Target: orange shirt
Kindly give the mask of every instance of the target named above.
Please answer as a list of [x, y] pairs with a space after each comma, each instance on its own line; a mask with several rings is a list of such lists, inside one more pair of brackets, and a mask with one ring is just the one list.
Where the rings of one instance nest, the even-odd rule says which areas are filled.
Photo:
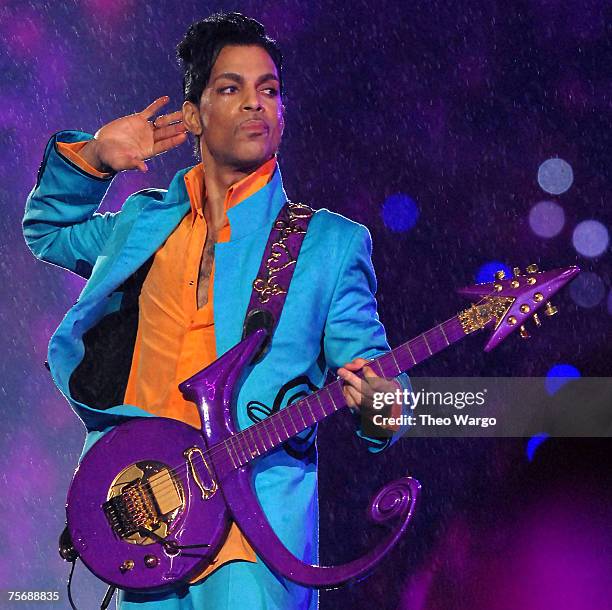
[[[200, 163], [185, 174], [184, 178], [191, 205], [191, 210], [155, 254], [153, 263], [142, 286], [139, 302], [139, 322], [132, 363], [124, 400], [126, 404], [138, 406], [157, 416], [171, 417], [199, 428], [200, 421], [195, 404], [184, 399], [177, 385], [217, 359], [215, 340], [213, 306], [214, 260], [208, 287], [208, 300], [202, 308], [197, 307], [197, 288], [200, 263], [208, 229], [202, 212], [205, 199], [204, 166]], [[276, 168], [276, 158], [272, 158], [251, 174], [230, 187], [226, 194], [224, 205], [225, 211], [243, 201], [268, 183]], [[233, 522], [228, 537], [214, 561], [194, 581], [206, 576], [226, 562], [237, 559], [256, 562], [256, 554]], [[85, 142], [68, 144], [58, 143], [58, 151], [88, 172], [101, 177], [108, 176], [91, 167], [78, 153]], [[226, 212], [223, 225], [217, 235], [217, 242], [230, 241], [230, 227]]]

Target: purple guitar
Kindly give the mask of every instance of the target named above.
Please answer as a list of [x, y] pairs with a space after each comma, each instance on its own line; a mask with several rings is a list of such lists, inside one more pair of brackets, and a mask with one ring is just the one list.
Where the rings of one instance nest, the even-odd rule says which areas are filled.
[[[366, 575], [399, 540], [413, 515], [420, 485], [409, 476], [385, 485], [370, 503], [369, 516], [375, 523], [392, 522], [386, 537], [366, 555], [346, 564], [330, 567], [307, 565], [287, 550], [271, 528], [250, 484], [250, 462], [346, 405], [340, 379], [238, 433], [231, 416], [235, 383], [262, 343], [267, 331], [257, 330], [212, 364], [179, 386], [185, 397], [197, 404], [203, 425], [201, 431], [171, 418], [138, 418], [116, 427], [97, 442], [84, 457], [73, 478], [67, 498], [67, 524], [75, 548], [86, 566], [103, 581], [129, 591], [159, 589], [190, 580], [208, 565], [221, 548], [233, 519], [259, 556], [274, 571], [302, 585], [320, 588], [338, 586]], [[556, 311], [548, 299], [580, 271], [576, 266], [542, 273], [532, 264], [522, 276], [516, 268], [513, 279], [505, 279], [499, 271], [495, 282], [468, 287], [459, 292], [481, 299], [471, 307], [377, 359], [369, 364], [377, 374], [387, 377], [396, 376], [475, 331], [491, 325], [494, 331], [485, 348], [488, 352], [518, 327], [525, 337], [524, 322], [532, 316], [539, 326], [538, 310], [552, 316]]]

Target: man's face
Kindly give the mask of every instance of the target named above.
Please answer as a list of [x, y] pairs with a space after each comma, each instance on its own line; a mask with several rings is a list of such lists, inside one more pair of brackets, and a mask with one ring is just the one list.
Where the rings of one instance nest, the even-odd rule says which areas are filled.
[[222, 49], [212, 69], [209, 81], [202, 94], [199, 106], [199, 125], [201, 129], [200, 147], [203, 161], [207, 159], [207, 151], [218, 164], [251, 171], [271, 158], [278, 150], [284, 126], [283, 114], [284, 108], [281, 101], [277, 69], [272, 59], [265, 49], [258, 46], [243, 46], [229, 45]]

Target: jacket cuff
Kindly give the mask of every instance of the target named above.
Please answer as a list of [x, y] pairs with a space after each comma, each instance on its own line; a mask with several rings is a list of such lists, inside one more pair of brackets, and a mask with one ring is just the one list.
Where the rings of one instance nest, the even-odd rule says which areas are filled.
[[[361, 428], [361, 417], [359, 412], [353, 413], [358, 421], [356, 433], [366, 444], [368, 451], [372, 453], [379, 453], [392, 445], [408, 431], [409, 425], [401, 425], [399, 429], [390, 436], [386, 438], [378, 437], [371, 437], [364, 434]], [[406, 390], [411, 391], [411, 386], [409, 378], [405, 372], [394, 378], [399, 384], [402, 390]], [[402, 416], [406, 416], [410, 414], [410, 406], [402, 403]]]
[[95, 177], [102, 178], [107, 178], [112, 176], [112, 172], [101, 172], [91, 165], [81, 156], [80, 152], [82, 149], [90, 140], [70, 143], [57, 141], [56, 144], [56, 149], [59, 154], [74, 164], [87, 173]]
[[53, 135], [47, 144], [37, 176], [36, 189], [44, 178], [46, 192], [62, 192], [69, 183], [73, 192], [78, 192], [82, 198], [86, 200], [101, 201], [109, 187], [116, 173], [111, 173], [104, 177], [98, 177], [89, 173], [59, 153], [57, 147], [58, 143], [72, 143], [93, 140], [93, 135], [78, 131], [60, 131]]

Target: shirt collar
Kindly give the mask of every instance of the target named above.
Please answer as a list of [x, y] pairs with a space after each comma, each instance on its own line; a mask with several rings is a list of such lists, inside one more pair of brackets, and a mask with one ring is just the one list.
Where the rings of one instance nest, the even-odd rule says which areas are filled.
[[[246, 199], [268, 184], [277, 168], [277, 160], [275, 155], [253, 172], [229, 187], [225, 197], [224, 206], [225, 213], [229, 209]], [[192, 222], [199, 216], [203, 219], [203, 208], [206, 197], [204, 177], [205, 173], [203, 163], [201, 162], [183, 175], [190, 203]]]

